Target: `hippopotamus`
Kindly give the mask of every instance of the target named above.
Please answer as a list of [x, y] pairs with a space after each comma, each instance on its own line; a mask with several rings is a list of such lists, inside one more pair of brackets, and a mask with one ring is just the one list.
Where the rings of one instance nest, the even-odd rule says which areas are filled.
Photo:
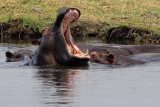
[[91, 59], [89, 60], [92, 62], [103, 64], [107, 64], [108, 66], [108, 64], [121, 65], [129, 65], [138, 64], [142, 64], [150, 62], [155, 62], [160, 61], [160, 53], [140, 53], [127, 56], [122, 55], [118, 55], [113, 53], [107, 52], [109, 53], [102, 54], [95, 51], [93, 51], [90, 55]]
[[112, 53], [102, 54], [97, 53], [99, 52], [93, 51], [90, 55], [91, 59], [89, 60], [92, 62], [103, 64], [110, 65], [110, 64], [115, 65], [128, 65], [139, 64], [143, 64], [146, 62], [142, 61], [135, 59], [130, 58], [126, 56], [120, 55], [116, 55]]
[[89, 54], [93, 52], [94, 51], [98, 52], [99, 54], [114, 53], [116, 55], [121, 55], [126, 56], [142, 53], [160, 53], [160, 46], [158, 45], [104, 45], [100, 46], [92, 45], [87, 45], [81, 44], [79, 45], [78, 45], [81, 50], [85, 50], [87, 49], [89, 50]]
[[128, 56], [129, 57], [127, 58], [134, 59], [145, 62], [155, 62], [160, 61], [160, 53], [138, 53], [140, 54], [136, 54]]
[[12, 62], [24, 60], [30, 60], [32, 57], [33, 51], [31, 50], [25, 50], [21, 49], [23, 50], [18, 50], [12, 53], [13, 52], [8, 51], [5, 53], [6, 57], [6, 62]]
[[81, 14], [79, 10], [75, 8], [71, 7], [61, 7], [58, 12], [57, 18], [56, 19], [54, 23], [49, 27], [44, 29], [42, 37], [39, 43], [38, 43], [39, 45], [34, 54], [30, 63], [30, 64], [35, 65], [58, 65], [62, 66], [75, 65], [79, 65], [88, 64], [89, 59], [90, 61], [90, 56], [87, 54], [82, 52], [74, 42], [73, 38], [70, 32], [70, 24], [77, 20], [80, 16]]

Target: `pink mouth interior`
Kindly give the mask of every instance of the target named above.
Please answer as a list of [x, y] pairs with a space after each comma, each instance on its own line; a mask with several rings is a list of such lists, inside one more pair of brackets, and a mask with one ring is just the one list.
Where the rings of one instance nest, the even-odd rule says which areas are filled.
[[65, 15], [63, 20], [61, 24], [61, 28], [63, 32], [61, 33], [63, 33], [66, 44], [66, 47], [69, 53], [79, 57], [83, 57], [85, 56], [89, 57], [89, 56], [86, 52], [86, 54], [81, 51], [74, 43], [74, 41], [71, 34], [70, 29], [70, 23], [79, 18], [79, 12], [77, 10], [73, 9], [69, 9]]

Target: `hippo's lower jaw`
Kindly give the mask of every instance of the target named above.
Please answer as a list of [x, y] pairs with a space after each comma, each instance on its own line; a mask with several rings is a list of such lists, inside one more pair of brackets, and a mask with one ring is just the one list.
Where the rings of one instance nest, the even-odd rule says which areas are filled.
[[86, 50], [86, 53], [84, 53], [74, 44], [72, 44], [68, 45], [68, 43], [66, 49], [68, 50], [69, 54], [75, 57], [76, 58], [83, 59], [84, 58], [88, 59], [86, 58], [90, 59], [90, 56], [88, 54], [88, 50]]

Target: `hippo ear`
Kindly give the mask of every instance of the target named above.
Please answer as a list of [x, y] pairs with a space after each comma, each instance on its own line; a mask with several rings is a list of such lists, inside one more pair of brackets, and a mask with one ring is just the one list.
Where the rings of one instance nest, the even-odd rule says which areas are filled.
[[43, 27], [41, 33], [42, 31], [42, 36], [44, 34], [49, 27]]
[[8, 51], [5, 53], [7, 58], [12, 58], [13, 54], [10, 52]]
[[37, 40], [32, 40], [32, 42], [30, 42], [34, 45], [40, 45], [41, 41], [41, 39], [35, 39]]
[[107, 63], [112, 64], [115, 62], [115, 55], [114, 54], [110, 54], [105, 57], [105, 62], [109, 62]]

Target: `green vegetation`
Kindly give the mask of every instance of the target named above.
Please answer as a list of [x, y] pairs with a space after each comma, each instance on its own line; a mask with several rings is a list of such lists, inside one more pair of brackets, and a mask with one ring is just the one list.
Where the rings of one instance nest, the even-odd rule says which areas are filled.
[[[31, 26], [36, 26], [40, 28], [41, 29], [42, 27], [47, 25], [53, 22], [56, 17], [58, 9], [63, 6], [72, 6], [77, 8], [80, 9], [80, 10], [82, 14], [78, 22], [85, 22], [83, 21], [95, 23], [95, 25], [105, 22], [109, 24], [106, 28], [106, 29], [118, 26], [120, 26], [127, 25], [125, 26], [140, 28], [152, 30], [155, 33], [160, 35], [160, 1], [158, 0], [1, 0], [0, 3], [0, 22], [4, 22], [9, 20], [10, 19], [19, 19], [23, 20], [23, 23], [28, 25]], [[101, 30], [105, 30], [105, 27], [104, 29]]]

